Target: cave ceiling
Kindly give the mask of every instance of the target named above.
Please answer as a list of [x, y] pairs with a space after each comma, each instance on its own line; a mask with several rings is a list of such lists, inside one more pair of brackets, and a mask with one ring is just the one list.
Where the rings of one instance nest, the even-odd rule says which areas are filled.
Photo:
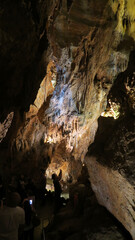
[[[83, 161], [89, 146], [93, 143], [98, 126], [97, 120], [101, 116], [108, 116], [116, 118], [124, 115], [128, 108], [133, 112], [134, 108], [134, 64], [130, 63], [131, 67], [127, 74], [123, 75], [123, 79], [119, 77], [128, 67], [130, 53], [134, 51], [134, 28], [133, 14], [130, 3], [122, 1], [77, 1], [53, 1], [53, 5], [46, 1], [22, 1], [13, 4], [9, 1], [2, 1], [0, 6], [1, 10], [1, 27], [1, 66], [0, 70], [1, 80], [0, 96], [1, 140], [5, 137], [10, 124], [6, 124], [10, 115], [14, 114], [14, 121], [17, 129], [10, 130], [6, 137], [5, 142], [9, 140], [10, 154], [21, 160], [27, 154], [31, 155], [30, 151], [36, 151], [41, 148], [42, 157], [53, 156], [59, 147], [63, 147], [67, 159], [71, 157], [75, 160], [79, 160]], [[119, 95], [115, 97], [117, 88], [120, 88]], [[37, 158], [41, 158], [38, 151]], [[109, 92], [112, 88], [112, 94]], [[124, 96], [126, 100], [123, 101]]]
[[[94, 175], [91, 169], [94, 160], [98, 164], [116, 171], [133, 186], [134, 182], [134, 163], [135, 149], [134, 142], [135, 136], [134, 125], [135, 103], [135, 0], [71, 0], [33, 1], [29, 0], [13, 1], [7, 0], [0, 2], [0, 143], [1, 171], [23, 171], [32, 175], [39, 167], [44, 167], [49, 178], [54, 171], [58, 172], [60, 168], [64, 171], [63, 178], [66, 182], [69, 175], [76, 179], [84, 162], [88, 164], [89, 172]], [[135, 231], [123, 221], [123, 223], [133, 236]], [[96, 195], [102, 205], [107, 205], [100, 198], [100, 190]], [[93, 181], [93, 189], [99, 183]]]

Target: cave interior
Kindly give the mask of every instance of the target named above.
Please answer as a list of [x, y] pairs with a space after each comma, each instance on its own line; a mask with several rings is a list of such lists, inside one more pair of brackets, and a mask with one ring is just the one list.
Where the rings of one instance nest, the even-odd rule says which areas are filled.
[[[94, 196], [87, 204], [87, 211], [85, 211], [85, 230], [82, 235], [74, 235], [67, 238], [63, 231], [62, 239], [118, 240], [135, 239], [135, 123], [134, 119], [135, 115], [135, 0], [115, 0], [26, 0], [14, 1], [7, 0], [0, 2], [0, 174], [3, 180], [7, 185], [13, 175], [18, 176], [22, 174], [30, 177], [36, 182], [40, 174], [40, 169], [44, 169], [48, 183], [53, 173], [58, 174], [61, 168], [63, 189], [68, 189], [71, 178], [73, 190], [80, 176], [89, 179], [90, 185], [88, 191], [92, 191]], [[102, 221], [109, 222], [108, 218], [115, 218], [117, 222], [117, 227], [103, 226], [98, 227], [98, 221], [99, 215], [103, 217]], [[87, 223], [88, 218], [92, 218], [91, 222], [96, 220], [96, 227]], [[96, 211], [97, 203], [102, 207]], [[84, 166], [88, 170], [82, 174]], [[82, 196], [84, 191], [79, 189]]]

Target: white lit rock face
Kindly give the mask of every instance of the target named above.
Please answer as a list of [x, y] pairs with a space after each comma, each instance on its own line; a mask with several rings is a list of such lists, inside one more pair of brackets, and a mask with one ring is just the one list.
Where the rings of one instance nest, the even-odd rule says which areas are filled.
[[1, 143], [4, 137], [5, 137], [7, 133], [9, 128], [10, 128], [14, 115], [14, 113], [12, 112], [9, 114], [8, 115], [3, 123], [0, 123], [0, 141]]
[[[62, 5], [55, 8], [51, 15], [48, 30], [48, 37], [56, 57], [57, 79], [57, 83], [50, 101], [49, 107], [44, 114], [44, 121], [46, 125], [51, 125], [48, 130], [52, 128], [56, 124], [58, 128], [63, 133], [58, 132], [57, 137], [53, 135], [53, 139], [57, 144], [58, 146], [64, 139], [66, 147], [65, 151], [70, 154], [76, 159], [80, 159], [83, 161], [89, 145], [94, 141], [94, 137], [97, 129], [97, 120], [106, 107], [108, 94], [115, 79], [119, 73], [126, 70], [128, 63], [130, 48], [128, 51], [118, 50], [118, 47], [121, 41], [125, 38], [121, 36], [120, 25], [123, 30], [121, 23], [122, 19], [118, 18], [115, 22], [115, 12], [118, 6], [114, 6], [105, 5], [106, 0], [103, 5], [98, 0], [95, 5], [82, 2], [81, 0], [79, 4], [74, 0], [68, 13], [63, 1]], [[84, 30], [82, 39], [79, 43], [77, 32], [72, 42], [72, 39], [74, 32], [73, 24], [76, 24], [77, 15], [82, 9], [82, 16], [85, 11], [90, 14], [84, 16], [86, 28], [84, 28], [84, 21], [78, 22], [80, 30]], [[96, 14], [90, 13], [91, 6]], [[58, 8], [60, 8], [60, 14], [56, 13]], [[93, 27], [93, 20], [97, 23]], [[67, 43], [70, 46], [67, 48]], [[87, 33], [86, 30], [90, 29]], [[74, 18], [72, 15], [74, 12]], [[68, 34], [68, 29], [70, 30]]]
[[127, 11], [120, 0], [119, 5], [115, 2], [103, 1], [97, 1], [95, 2], [91, 1], [90, 3], [83, 1], [71, 1], [71, 4], [66, 4], [66, 1], [57, 1], [52, 3], [52, 8], [48, 9], [47, 36], [51, 48], [51, 53], [48, 61], [53, 62], [52, 69], [49, 70], [41, 85], [34, 103], [35, 104], [30, 106], [30, 111], [26, 113], [26, 121], [18, 132], [17, 136], [12, 143], [12, 149], [13, 156], [21, 162], [23, 158], [34, 154], [35, 158], [40, 162], [49, 155], [53, 162], [64, 158], [57, 152], [61, 145], [64, 149], [65, 159], [68, 163], [71, 156], [74, 161], [79, 160], [83, 161], [88, 149], [89, 145], [93, 143], [98, 126], [97, 120], [102, 113], [106, 109], [107, 101], [107, 97], [112, 86], [119, 73], [124, 72], [128, 65], [130, 51], [133, 46], [133, 40], [127, 38], [132, 36], [130, 26], [126, 25], [123, 19], [126, 14], [129, 20], [132, 16], [130, 7]]

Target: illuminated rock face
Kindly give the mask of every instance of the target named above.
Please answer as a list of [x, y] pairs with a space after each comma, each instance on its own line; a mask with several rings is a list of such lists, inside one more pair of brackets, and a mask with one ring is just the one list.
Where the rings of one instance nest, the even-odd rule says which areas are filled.
[[134, 187], [128, 182], [126, 178], [121, 175], [118, 171], [108, 168], [100, 164], [96, 161], [96, 158], [91, 157], [86, 160], [88, 168], [90, 174], [90, 178], [92, 185], [92, 187], [96, 195], [97, 199], [100, 204], [104, 206], [120, 221], [131, 234], [134, 240], [135, 238], [135, 225], [134, 227], [135, 219], [135, 215], [134, 208], [135, 210], [134, 193], [135, 195]]
[[[135, 104], [135, 96], [134, 75], [135, 70], [134, 33], [134, 1], [93, 0], [89, 1], [81, 0], [41, 1], [22, 1], [13, 5], [8, 1], [0, 5], [0, 17], [4, 26], [0, 25], [0, 33], [3, 39], [1, 54], [1, 65], [0, 74], [2, 81], [0, 89], [0, 111], [2, 120], [6, 118], [8, 112], [14, 111], [13, 123], [2, 145], [0, 154], [2, 160], [5, 152], [10, 159], [11, 169], [25, 172], [32, 175], [32, 172], [42, 166], [46, 168], [48, 178], [54, 172], [58, 173], [60, 168], [63, 170], [63, 178], [65, 182], [71, 174], [74, 180], [77, 178], [89, 147], [93, 147], [93, 151], [89, 149], [89, 154], [96, 156], [97, 162], [90, 160], [93, 167], [87, 162], [94, 191], [101, 190], [96, 193], [100, 203], [107, 207], [124, 225], [134, 236], [133, 219], [129, 217], [130, 225], [128, 225], [128, 216], [125, 217], [123, 210], [127, 207], [127, 200], [123, 201], [123, 208], [121, 206], [121, 200], [117, 202], [117, 198], [113, 199], [120, 209], [118, 213], [112, 202], [104, 200], [105, 193], [112, 197], [114, 191], [108, 183], [108, 176], [119, 188], [123, 178], [117, 170], [126, 168], [126, 174], [133, 168], [133, 158], [129, 160], [124, 137], [116, 147], [115, 143], [121, 134], [117, 125], [120, 121], [124, 122], [123, 128], [128, 129], [124, 119], [134, 118]], [[100, 123], [98, 128], [98, 120], [100, 116], [113, 116], [117, 121], [109, 125], [110, 118], [104, 122], [104, 136], [101, 132], [99, 144], [91, 145], [96, 143], [95, 137], [97, 130], [102, 130]], [[124, 178], [126, 187], [131, 189], [131, 200], [133, 192], [134, 176], [130, 179], [127, 174]], [[104, 193], [102, 198], [102, 187], [98, 179], [98, 174], [103, 181]], [[104, 140], [108, 141], [107, 137], [110, 137], [109, 145], [103, 144]], [[131, 152], [134, 156], [134, 145], [130, 144]], [[97, 163], [99, 173], [93, 170]], [[9, 15], [9, 19], [5, 19], [5, 14]], [[19, 19], [16, 27], [16, 19]], [[121, 194], [125, 194], [126, 188]], [[134, 134], [134, 125], [132, 125], [133, 132]], [[119, 199], [118, 192], [115, 192]]]
[[[68, 156], [72, 156], [75, 160], [79, 160], [83, 161], [89, 146], [94, 140], [98, 125], [97, 120], [102, 113], [106, 108], [108, 94], [118, 74], [126, 70], [128, 64], [130, 51], [133, 46], [133, 41], [130, 40], [131, 32], [128, 25], [125, 25], [124, 16], [132, 21], [132, 14], [130, 5], [120, 0], [118, 5], [115, 1], [96, 1], [87, 2], [74, 0], [69, 3], [66, 1], [53, 1], [51, 8], [46, 8], [44, 1], [36, 5], [24, 3], [18, 6], [21, 10], [31, 12], [29, 17], [30, 24], [33, 18], [35, 22], [31, 31], [36, 31], [35, 24], [40, 28], [44, 21], [42, 14], [44, 11], [48, 14], [47, 27], [47, 35], [39, 34], [41, 38], [47, 36], [52, 50], [49, 59], [47, 74], [43, 80], [33, 105], [30, 106], [30, 110], [25, 115], [25, 122], [12, 142], [11, 150], [17, 158], [22, 159], [23, 154], [30, 152], [33, 147], [35, 152], [37, 152], [36, 147], [48, 149], [50, 145], [48, 155], [55, 160], [55, 151], [64, 141], [65, 151]], [[127, 87], [130, 104], [133, 105], [133, 84], [130, 83]], [[29, 92], [31, 88], [27, 88], [27, 96], [23, 95], [24, 99], [23, 104], [20, 103], [21, 110], [26, 101], [28, 106], [29, 100], [33, 98]], [[40, 14], [40, 25], [36, 21], [35, 14]], [[30, 72], [32, 81], [36, 82], [35, 76]], [[32, 64], [33, 69], [39, 73], [38, 68]], [[41, 43], [42, 41], [37, 43], [36, 50]], [[35, 58], [34, 51], [31, 57]], [[18, 92], [18, 98], [22, 97]], [[17, 97], [15, 102], [18, 105]], [[40, 158], [39, 153], [36, 158]], [[17, 157], [16, 150], [19, 152]], [[113, 103], [109, 102], [111, 107]], [[42, 143], [46, 144], [41, 147]], [[28, 84], [32, 86], [32, 82]], [[14, 17], [14, 12], [11, 12]]]
[[134, 188], [135, 178], [134, 162], [135, 150], [135, 130], [135, 124], [134, 117], [131, 115], [127, 116], [120, 119], [115, 120], [111, 118], [99, 118], [99, 128], [96, 135], [94, 143], [90, 146], [89, 151], [85, 160], [87, 166], [89, 171], [91, 184], [94, 191], [100, 204], [106, 207], [125, 227], [131, 234], [134, 240], [135, 238], [135, 229], [134, 225], [135, 219], [135, 207], [134, 196], [135, 192]]

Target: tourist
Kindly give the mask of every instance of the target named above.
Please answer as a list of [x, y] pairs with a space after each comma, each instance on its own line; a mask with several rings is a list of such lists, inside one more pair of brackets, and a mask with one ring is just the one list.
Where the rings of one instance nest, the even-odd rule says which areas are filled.
[[26, 240], [33, 240], [34, 232], [34, 227], [32, 223], [32, 219], [33, 211], [30, 204], [28, 199], [25, 199], [23, 205], [25, 213], [25, 223], [24, 228], [23, 239]]
[[21, 233], [22, 231], [23, 225], [25, 222], [25, 214], [23, 208], [22, 208], [18, 206], [21, 200], [21, 199], [20, 195], [16, 192], [9, 192], [6, 199], [6, 205], [5, 205], [0, 208], [0, 240], [18, 240], [18, 233]]
[[60, 204], [61, 206], [61, 201], [60, 197], [62, 192], [62, 190], [61, 186], [60, 181], [62, 177], [62, 170], [60, 169], [59, 175], [55, 174], [56, 173], [52, 174], [53, 183], [54, 185], [55, 199], [55, 205], [54, 210], [55, 212], [58, 208], [59, 210]]

